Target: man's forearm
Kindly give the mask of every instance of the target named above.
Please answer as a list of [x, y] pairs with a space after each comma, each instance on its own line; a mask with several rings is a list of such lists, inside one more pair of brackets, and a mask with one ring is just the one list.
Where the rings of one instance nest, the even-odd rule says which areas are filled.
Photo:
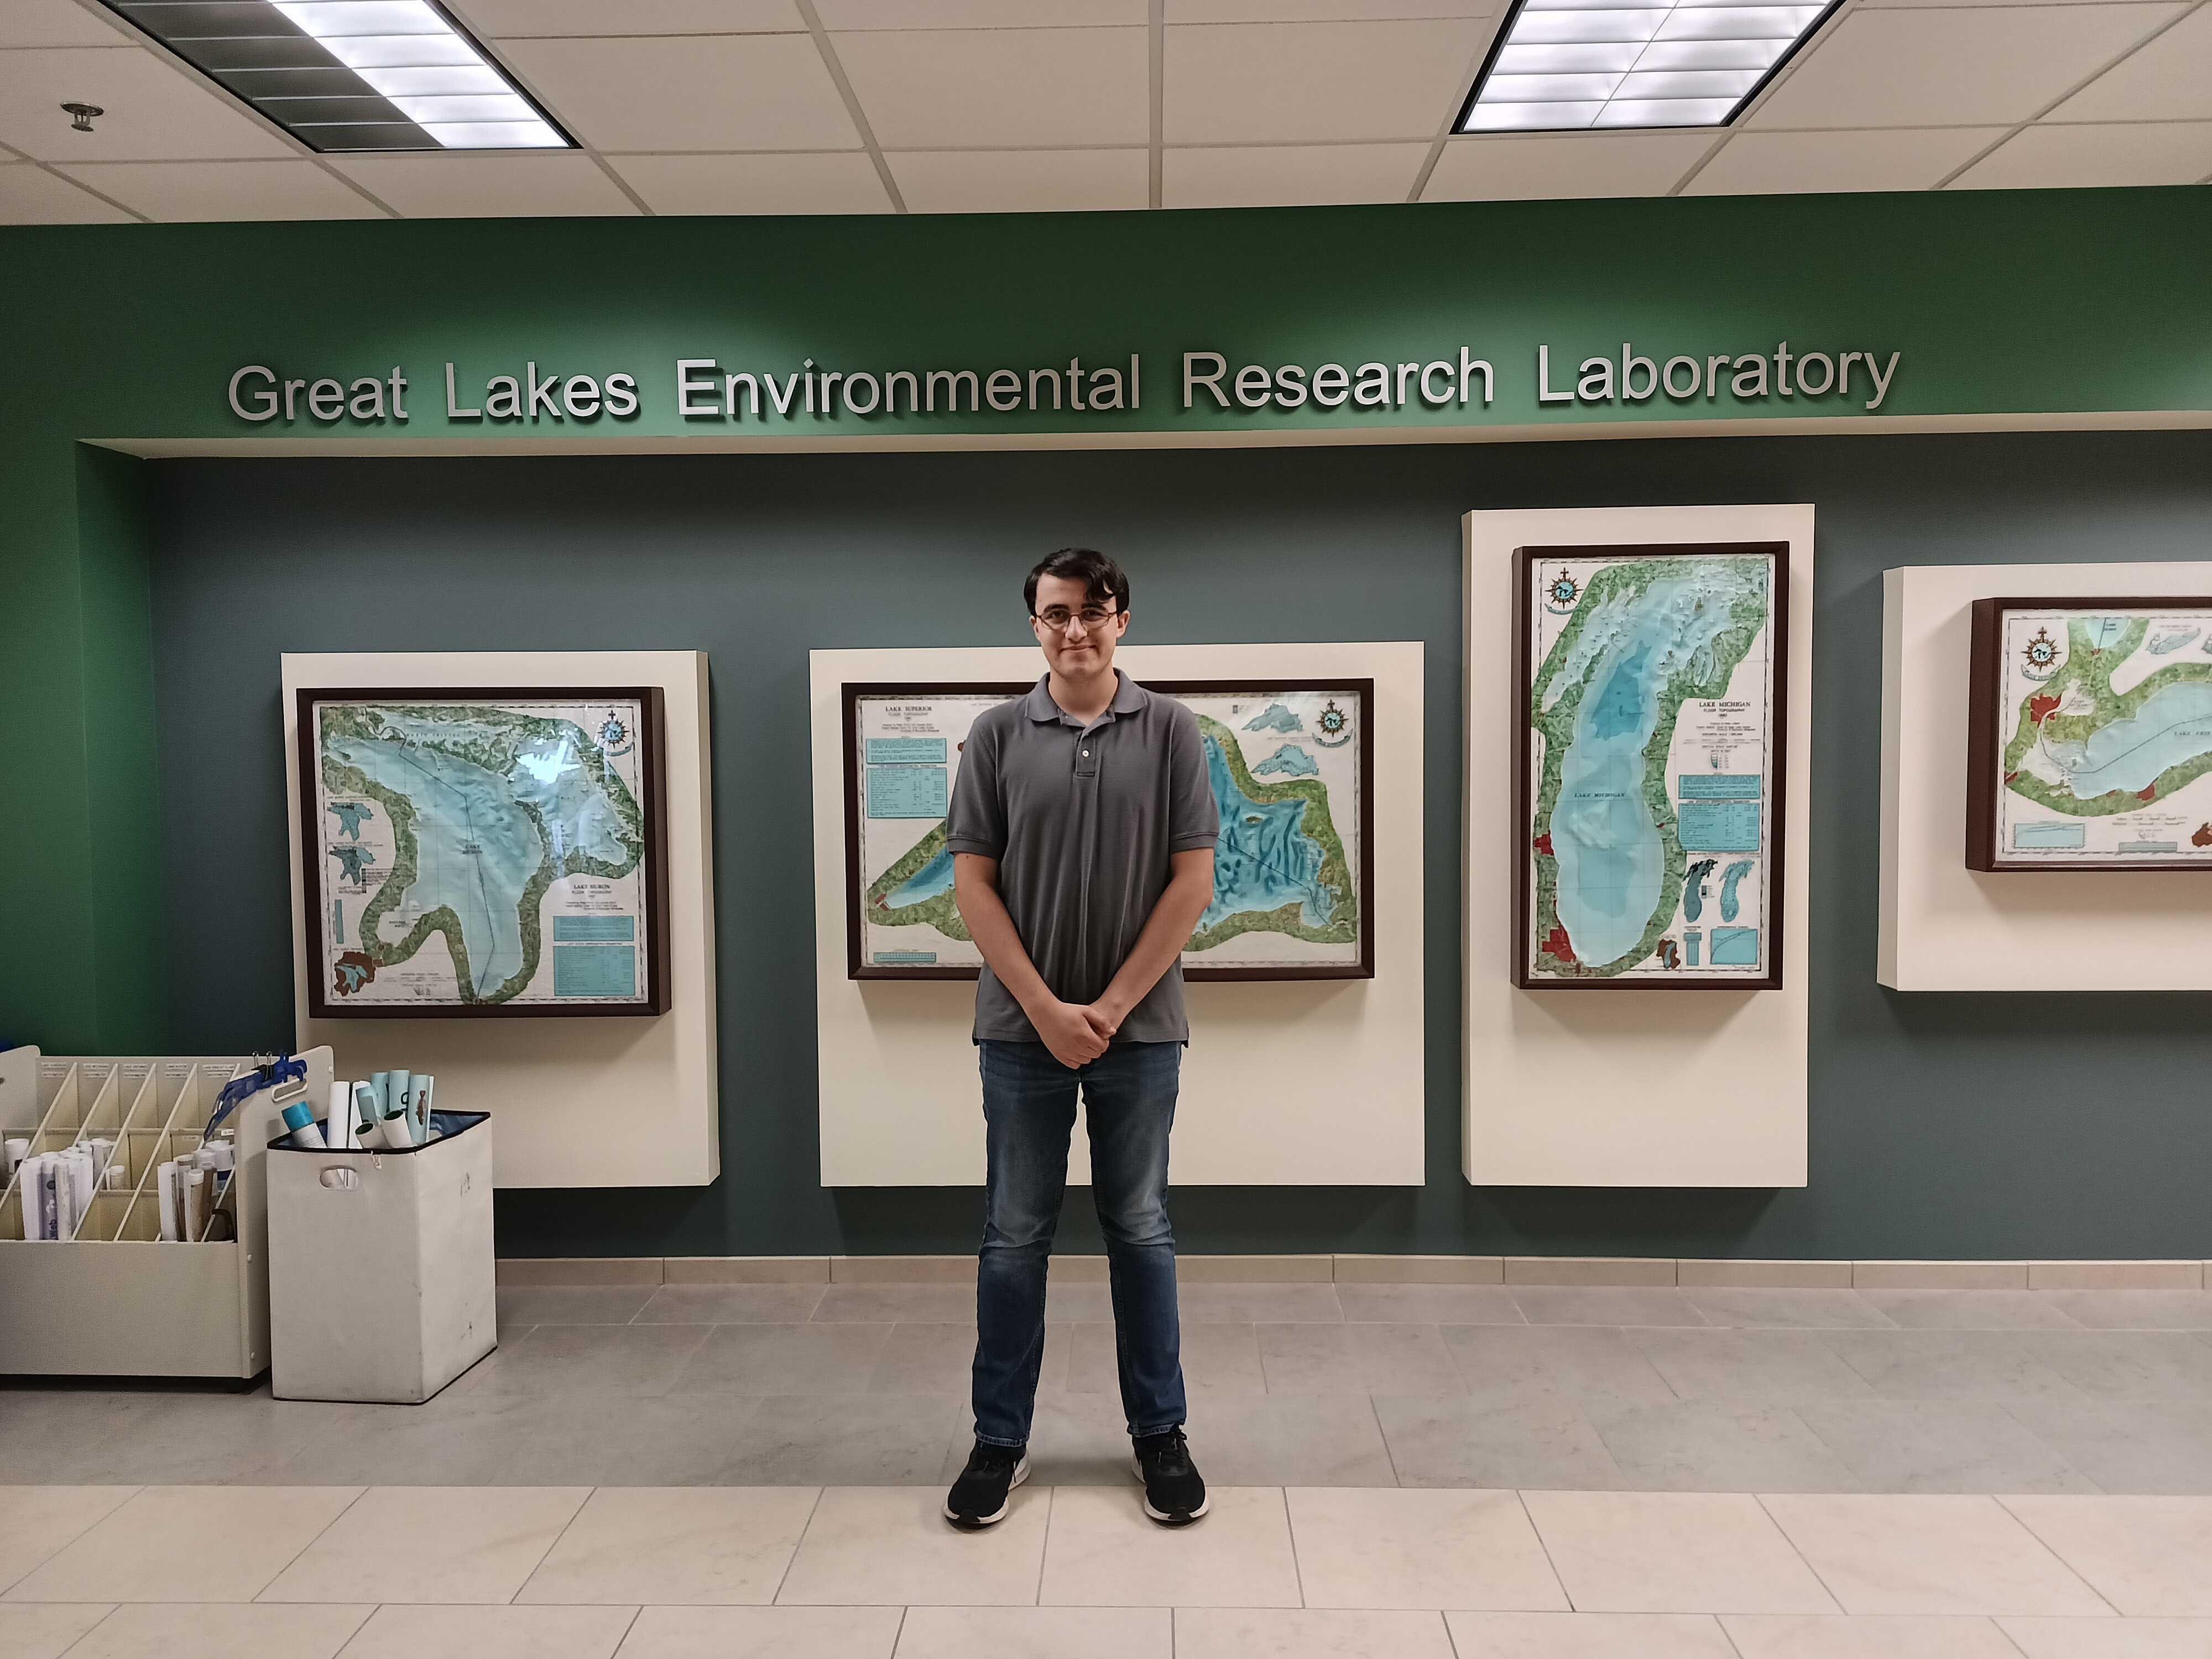
[[1177, 871], [1160, 896], [1131, 951], [1098, 1002], [1115, 1024], [1148, 994], [1178, 957], [1213, 896], [1213, 876], [1210, 856], [1200, 868]]
[[1054, 998], [1031, 960], [994, 881], [963, 870], [956, 859], [956, 902], [964, 924], [994, 974], [1026, 1012], [1033, 1014], [1039, 1000]]

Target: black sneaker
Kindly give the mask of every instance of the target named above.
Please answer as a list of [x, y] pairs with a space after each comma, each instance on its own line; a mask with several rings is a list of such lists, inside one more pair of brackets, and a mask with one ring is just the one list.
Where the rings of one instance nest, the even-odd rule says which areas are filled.
[[1025, 1481], [1030, 1470], [1024, 1449], [977, 1441], [963, 1471], [952, 1486], [944, 1507], [944, 1516], [956, 1526], [966, 1529], [980, 1529], [1000, 1521], [1008, 1511], [1010, 1490]]
[[1176, 1427], [1155, 1434], [1133, 1438], [1135, 1469], [1145, 1490], [1143, 1506], [1148, 1517], [1167, 1527], [1188, 1525], [1206, 1514], [1208, 1504], [1204, 1482], [1194, 1468], [1182, 1429]]

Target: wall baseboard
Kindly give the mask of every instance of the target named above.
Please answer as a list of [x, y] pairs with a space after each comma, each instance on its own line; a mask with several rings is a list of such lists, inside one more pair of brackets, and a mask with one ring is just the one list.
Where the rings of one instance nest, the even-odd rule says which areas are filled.
[[[2199, 1260], [1984, 1261], [1853, 1261], [1293, 1254], [1273, 1255], [1191, 1255], [1178, 1257], [1179, 1277], [1185, 1282], [1269, 1282], [1827, 1289], [2201, 1290], [2212, 1286], [2212, 1263]], [[966, 1283], [974, 1279], [975, 1258], [964, 1255], [580, 1257], [501, 1258], [497, 1282], [506, 1287], [802, 1283]], [[1052, 1271], [1064, 1282], [1104, 1283], [1108, 1276], [1103, 1255], [1056, 1256]]]

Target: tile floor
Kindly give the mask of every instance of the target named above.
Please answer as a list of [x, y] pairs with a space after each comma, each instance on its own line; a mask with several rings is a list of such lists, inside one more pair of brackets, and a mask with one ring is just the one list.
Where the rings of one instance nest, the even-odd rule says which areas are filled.
[[2212, 1659], [2212, 1293], [1819, 1291], [1432, 1285], [1189, 1285], [1183, 1297], [1194, 1440], [1216, 1499], [1201, 1527], [1168, 1534], [1141, 1519], [1127, 1472], [1103, 1285], [1055, 1290], [1029, 1486], [1001, 1528], [972, 1537], [941, 1523], [940, 1488], [965, 1455], [973, 1293], [957, 1285], [514, 1290], [503, 1295], [500, 1351], [425, 1407], [337, 1406], [193, 1387], [0, 1386], [0, 1659]]
[[[1816, 1291], [1422, 1285], [1191, 1284], [1182, 1293], [1194, 1441], [1209, 1479], [1225, 1486], [1703, 1492], [2212, 1495], [2212, 1292]], [[0, 1387], [0, 1480], [60, 1484], [939, 1486], [966, 1456], [973, 1290], [954, 1284], [525, 1289], [502, 1292], [501, 1349], [432, 1402], [416, 1407], [313, 1404], [209, 1389]], [[1120, 1485], [1127, 1467], [1104, 1285], [1055, 1286], [1032, 1454], [1040, 1486]]]
[[2212, 1498], [1707, 1493], [1224, 1486], [1200, 1526], [1168, 1533], [1141, 1519], [1132, 1487], [1026, 1487], [1000, 1528], [967, 1535], [942, 1524], [936, 1492], [911, 1486], [611, 1487], [23, 1486], [0, 1491], [0, 1659], [2200, 1659], [2212, 1653]]

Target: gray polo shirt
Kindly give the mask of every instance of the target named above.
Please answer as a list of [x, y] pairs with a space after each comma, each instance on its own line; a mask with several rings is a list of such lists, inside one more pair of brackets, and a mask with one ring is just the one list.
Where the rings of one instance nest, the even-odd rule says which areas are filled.
[[[948, 822], [947, 845], [954, 854], [980, 854], [999, 860], [999, 890], [1032, 962], [1054, 994], [1068, 1003], [1087, 1004], [1103, 994], [1133, 948], [1170, 879], [1171, 854], [1216, 846], [1219, 819], [1196, 717], [1178, 702], [1149, 692], [1116, 670], [1118, 689], [1107, 711], [1088, 727], [1058, 708], [1044, 676], [1029, 693], [981, 714], [966, 739]], [[1127, 1015], [1115, 1042], [1186, 1042], [1188, 1030], [1179, 962]], [[981, 972], [974, 1033], [976, 1041], [1041, 1041], [1017, 1000], [986, 965]]]

